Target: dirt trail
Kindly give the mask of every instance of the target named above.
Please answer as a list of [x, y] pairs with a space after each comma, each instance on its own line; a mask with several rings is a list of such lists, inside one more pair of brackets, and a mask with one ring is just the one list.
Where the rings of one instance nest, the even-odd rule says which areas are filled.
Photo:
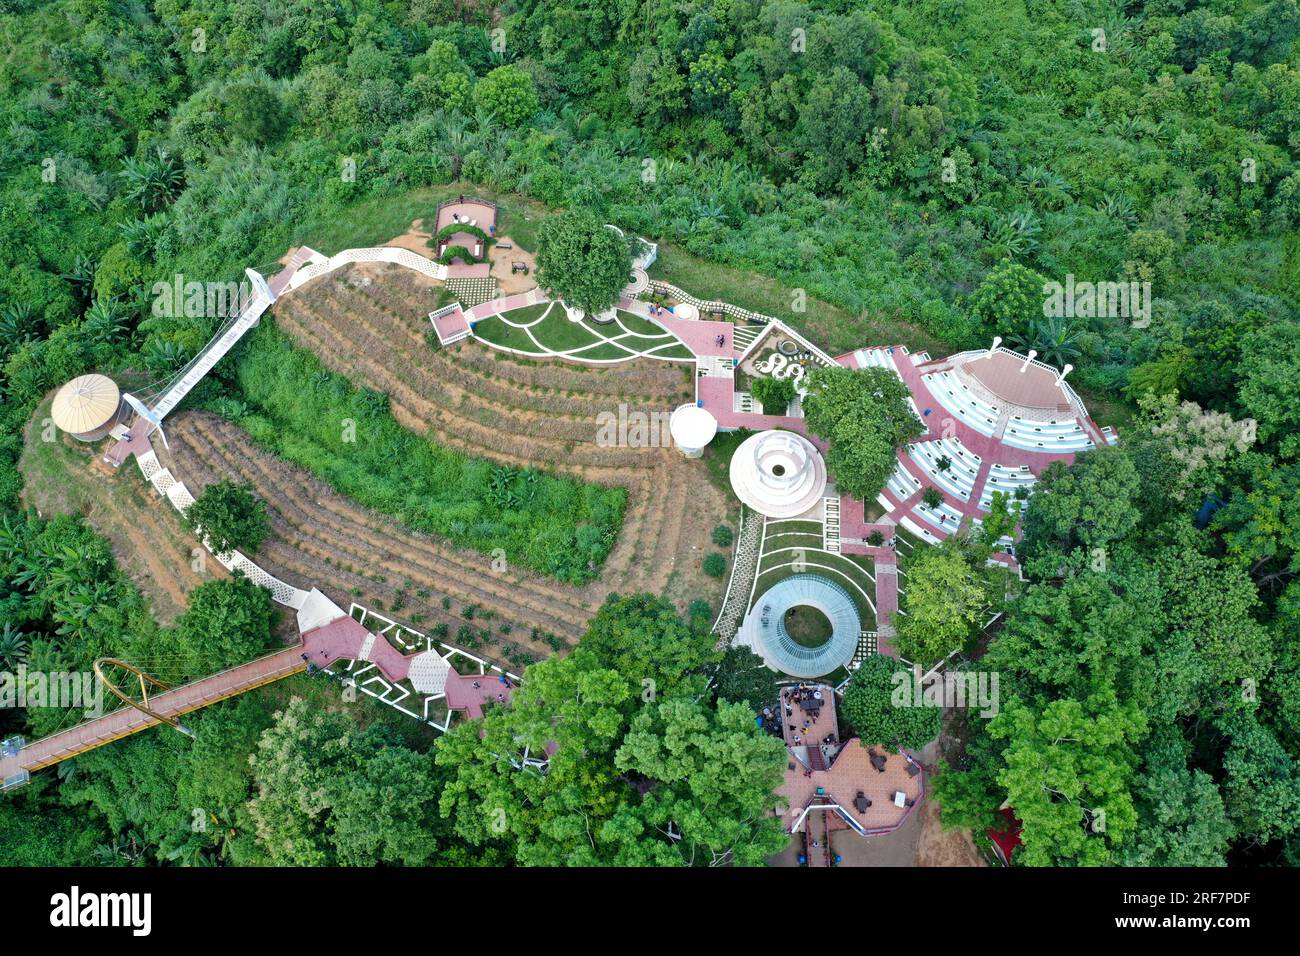
[[151, 488], [133, 464], [116, 471], [99, 461], [100, 444], [84, 444], [60, 433], [55, 444], [44, 442], [41, 433], [42, 410], [37, 413], [25, 432], [25, 447], [18, 466], [24, 477], [23, 503], [44, 515], [63, 513], [78, 514], [109, 541], [118, 564], [146, 596], [159, 623], [172, 624], [187, 606], [189, 592], [209, 579], [228, 577], [228, 572], [204, 552], [203, 572], [193, 569], [194, 549], [200, 546], [181, 523], [179, 514]]

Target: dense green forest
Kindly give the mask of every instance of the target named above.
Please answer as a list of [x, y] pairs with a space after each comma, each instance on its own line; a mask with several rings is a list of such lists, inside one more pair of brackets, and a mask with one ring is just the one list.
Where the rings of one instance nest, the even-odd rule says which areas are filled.
[[[21, 515], [16, 463], [23, 427], [48, 390], [93, 367], [129, 382], [165, 379], [209, 338], [213, 320], [153, 316], [149, 291], [158, 279], [237, 280], [249, 264], [268, 272], [292, 243], [335, 222], [361, 229], [384, 208], [414, 214], [401, 197], [448, 183], [590, 213], [705, 260], [761, 273], [861, 320], [965, 349], [997, 335], [1065, 364], [1094, 406], [1124, 415], [1123, 444], [1046, 475], [1027, 513], [1022, 558], [1029, 581], [977, 668], [1003, 673], [1003, 709], [991, 722], [971, 717], [966, 757], [937, 781], [946, 821], [983, 828], [1007, 799], [1025, 824], [1025, 862], [1044, 864], [1300, 863], [1300, 70], [1300, 4], [1293, 0], [1099, 2], [958, 0], [682, 0], [678, 2], [281, 0], [4, 0], [0, 160], [0, 605], [4, 661], [83, 668], [98, 654], [181, 655], [176, 671], [191, 676], [267, 646], [271, 611], [239, 584], [215, 585], [170, 632], [156, 625], [100, 540], [76, 519]], [[572, 727], [572, 761], [538, 784], [505, 773], [471, 729], [437, 747], [357, 705], [338, 714], [335, 688], [301, 678], [282, 696], [250, 697], [195, 716], [195, 742], [159, 732], [100, 750], [0, 803], [0, 859], [7, 862], [588, 863], [755, 861], [775, 845], [759, 814], [779, 764], [727, 703], [700, 696], [688, 678], [715, 666], [698, 620], [671, 625], [683, 653], [626, 670], [613, 644], [637, 641], [598, 615], [588, 650], [542, 665], [518, 707], [486, 721], [487, 740], [504, 746], [598, 694], [600, 724]], [[1150, 282], [1151, 319], [1042, 316], [1043, 281]], [[742, 765], [721, 782], [681, 778], [656, 744], [686, 727]], [[813, 304], [800, 321], [832, 352], [875, 343]], [[692, 830], [688, 860], [655, 830], [694, 803], [732, 826]], [[628, 673], [661, 675], [662, 703], [640, 709]], [[229, 362], [193, 400], [239, 394]], [[467, 807], [545, 806], [499, 824]], [[621, 608], [649, 634], [669, 627], [653, 608]], [[594, 841], [575, 839], [586, 807], [603, 828]], [[657, 800], [641, 801], [629, 780], [660, 780]], [[52, 730], [7, 710], [4, 730]], [[703, 774], [710, 753], [680, 756]]]

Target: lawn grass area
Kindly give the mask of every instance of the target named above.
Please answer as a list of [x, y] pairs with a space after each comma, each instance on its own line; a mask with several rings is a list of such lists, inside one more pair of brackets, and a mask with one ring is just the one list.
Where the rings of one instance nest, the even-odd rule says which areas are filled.
[[619, 344], [639, 350], [649, 350], [674, 343], [679, 344], [673, 337], [664, 335], [654, 336], [648, 336], [637, 333], [627, 334], [614, 329], [607, 330], [606, 334], [611, 338], [616, 338]]
[[[526, 250], [535, 252], [537, 248], [537, 230], [541, 219], [556, 212], [528, 197], [517, 194], [491, 196], [497, 203], [497, 237], [508, 236], [518, 246]], [[480, 189], [477, 195], [489, 195]], [[470, 184], [465, 189], [479, 188]]]
[[536, 341], [547, 348], [557, 352], [567, 351], [603, 341], [583, 324], [570, 321], [563, 310], [556, 308], [543, 321], [529, 329]]
[[[576, 349], [586, 349], [576, 354], [575, 359], [609, 360], [631, 358], [630, 350], [634, 352], [662, 348], [657, 354], [666, 358], [693, 359], [693, 354], [677, 340], [656, 327], [659, 336], [652, 338], [639, 334], [628, 335], [616, 327], [593, 326], [586, 321], [575, 323], [569, 320], [564, 310], [545, 302], [506, 312], [506, 319], [515, 324], [531, 324], [529, 329], [536, 342], [520, 329], [514, 328], [497, 315], [475, 322], [474, 334], [488, 343], [540, 355], [547, 349], [558, 353], [571, 352]], [[605, 341], [619, 336], [618, 345]], [[545, 314], [543, 321], [535, 321]]]
[[[504, 313], [505, 318], [510, 322], [519, 325], [529, 324], [542, 317], [553, 304], [549, 302], [542, 302], [526, 306]], [[562, 312], [562, 308], [556, 304], [555, 309]]]
[[874, 565], [874, 561], [869, 555], [843, 554], [840, 556], [851, 562], [870, 574], [874, 574], [875, 569]]
[[907, 554], [916, 549], [931, 546], [914, 534], [900, 525], [896, 526], [895, 533], [898, 540], [898, 551], [900, 563]]
[[885, 509], [875, 497], [864, 501], [864, 517], [867, 522], [875, 522], [885, 515]]
[[293, 231], [294, 244], [305, 244], [327, 255], [331, 255], [348, 248], [373, 246], [387, 241], [407, 231], [413, 220], [433, 216], [438, 204], [472, 188], [457, 183], [445, 186], [427, 187], [399, 195], [368, 199], [343, 210], [333, 210], [318, 218], [301, 222]]
[[502, 549], [507, 558], [564, 582], [580, 584], [594, 579], [614, 542], [622, 522], [627, 490], [600, 486], [531, 469], [515, 469], [445, 448], [400, 426], [392, 417], [384, 394], [353, 387], [346, 378], [328, 370], [308, 351], [296, 348], [272, 323], [265, 323], [249, 335], [234, 371], [244, 398], [256, 412], [240, 420], [254, 440], [361, 504], [387, 514], [406, 527], [487, 553]]
[[613, 344], [606, 342], [578, 353], [574, 358], [579, 359], [603, 360], [618, 359], [628, 359], [632, 357], [629, 352]]
[[539, 354], [537, 346], [528, 336], [526, 332], [508, 325], [495, 315], [478, 321], [473, 324], [473, 335], [485, 342], [507, 348]]
[[617, 319], [629, 332], [652, 337], [670, 335], [663, 327], [639, 315], [621, 310], [616, 310]]
[[694, 354], [685, 346], [679, 343], [666, 348], [661, 348], [655, 351], [656, 357], [677, 359], [684, 360], [694, 360]]
[[719, 431], [713, 440], [706, 448], [702, 459], [706, 467], [709, 480], [724, 492], [730, 501], [736, 499], [730, 484], [729, 469], [731, 457], [742, 442], [753, 433], [750, 429], [742, 429], [728, 432]]
[[821, 550], [824, 542], [821, 534], [810, 534], [803, 532], [788, 532], [772, 533], [770, 529], [765, 539], [765, 548], [770, 545], [771, 549], [798, 547]]
[[762, 314], [776, 317], [809, 336], [817, 344], [834, 356], [868, 344], [903, 344], [913, 351], [928, 350], [935, 356], [946, 354], [948, 350], [941, 341], [918, 326], [897, 320], [855, 315], [844, 309], [811, 297], [806, 298], [806, 312], [796, 312], [790, 307], [795, 300], [795, 290], [769, 277], [699, 258], [675, 246], [660, 242], [658, 256], [650, 271], [651, 277], [669, 282], [700, 299], [725, 301]]
[[790, 563], [800, 558], [809, 565], [819, 565], [834, 568], [860, 586], [866, 593], [874, 598], [874, 583], [869, 572], [843, 555], [834, 554], [820, 549], [800, 548], [794, 545], [783, 544], [778, 541], [776, 547], [769, 549], [765, 547], [759, 565], [760, 573], [776, 566]]
[[808, 648], [818, 648], [825, 644], [833, 634], [833, 628], [828, 618], [818, 609], [805, 605], [797, 605], [787, 611], [783, 623], [786, 633], [795, 643]]
[[432, 217], [439, 203], [462, 194], [491, 199], [497, 203], [497, 237], [508, 236], [519, 246], [530, 251], [536, 250], [536, 230], [541, 218], [551, 213], [547, 208], [526, 197], [514, 194], [496, 194], [474, 183], [458, 182], [441, 186], [423, 187], [400, 195], [369, 198], [343, 210], [333, 209], [298, 224], [292, 231], [294, 244], [306, 244], [326, 254], [333, 254], [347, 248], [373, 246], [406, 232], [413, 220]]
[[812, 534], [816, 534], [820, 540], [823, 525], [817, 521], [802, 519], [778, 519], [767, 521], [767, 532], [769, 537], [775, 533], [798, 532]]

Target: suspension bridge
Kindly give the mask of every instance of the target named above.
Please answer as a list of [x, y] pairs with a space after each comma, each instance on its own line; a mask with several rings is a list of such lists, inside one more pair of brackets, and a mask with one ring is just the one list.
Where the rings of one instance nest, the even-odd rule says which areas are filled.
[[340, 661], [367, 671], [373, 666], [391, 685], [405, 680], [420, 693], [444, 700], [449, 710], [462, 711], [472, 718], [482, 716], [485, 703], [508, 701], [515, 685], [503, 674], [460, 675], [444, 656], [432, 648], [404, 656], [383, 637], [366, 628], [315, 588], [298, 614], [299, 640], [285, 649], [151, 696], [146, 696], [143, 705], [133, 703], [22, 746], [14, 752], [0, 755], [0, 791], [27, 784], [33, 772], [164, 723], [177, 727], [180, 716], [305, 671], [324, 671]]
[[239, 341], [245, 333], [258, 324], [262, 315], [272, 306], [280, 294], [288, 288], [297, 270], [315, 254], [309, 247], [301, 247], [290, 254], [283, 269], [269, 281], [252, 269], [246, 269], [245, 273], [252, 285], [253, 295], [236, 316], [226, 321], [198, 354], [162, 385], [141, 394], [128, 394], [123, 397], [136, 414], [133, 422], [114, 435], [119, 440], [104, 454], [104, 461], [117, 468], [132, 455], [142, 455], [151, 451], [147, 438], [156, 430], [161, 430], [162, 421]]
[[[354, 687], [359, 679], [381, 683], [384, 694], [367, 693], [395, 706], [387, 695], [400, 681], [409, 684], [424, 700], [426, 722], [431, 701], [443, 700], [449, 712], [462, 711], [472, 718], [481, 716], [485, 703], [508, 701], [514, 685], [505, 673], [489, 674], [486, 662], [479, 662], [480, 674], [462, 675], [448, 663], [454, 648], [442, 655], [430, 641], [425, 650], [403, 655], [381, 634], [373, 633], [314, 587], [309, 592], [280, 583], [237, 552], [216, 556], [225, 566], [240, 569], [256, 582], [271, 589], [275, 600], [297, 611], [298, 641], [282, 650], [174, 688], [165, 687], [143, 669], [151, 663], [112, 661], [140, 676], [142, 702], [134, 702], [109, 684], [97, 665], [96, 672], [101, 683], [127, 704], [117, 709], [29, 743], [10, 737], [0, 755], [0, 791], [25, 785], [33, 772], [164, 723], [182, 730], [179, 719], [183, 715], [302, 672], [323, 670], [345, 660]], [[191, 501], [182, 485], [158, 467], [150, 437], [156, 430], [167, 444], [160, 424], [288, 288], [301, 265], [321, 257], [304, 246], [290, 253], [284, 268], [268, 282], [254, 270], [245, 270], [255, 293], [237, 315], [223, 324], [200, 352], [161, 387], [124, 397], [136, 415], [130, 424], [113, 433], [115, 441], [103, 458], [116, 468], [134, 455], [146, 477], [183, 512]], [[146, 681], [162, 692], [148, 695]]]

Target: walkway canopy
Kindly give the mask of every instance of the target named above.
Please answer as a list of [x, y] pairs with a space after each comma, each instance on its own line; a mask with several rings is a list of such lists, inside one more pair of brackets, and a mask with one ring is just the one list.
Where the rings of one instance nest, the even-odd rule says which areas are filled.
[[[790, 676], [807, 679], [821, 676], [849, 663], [858, 645], [861, 625], [855, 604], [843, 588], [818, 575], [799, 574], [781, 580], [758, 598], [742, 626], [740, 642], [748, 645], [763, 656], [768, 665]], [[785, 630], [784, 619], [790, 609], [799, 606], [810, 606], [821, 612], [831, 624], [832, 636], [819, 647], [806, 647], [796, 642]]]

